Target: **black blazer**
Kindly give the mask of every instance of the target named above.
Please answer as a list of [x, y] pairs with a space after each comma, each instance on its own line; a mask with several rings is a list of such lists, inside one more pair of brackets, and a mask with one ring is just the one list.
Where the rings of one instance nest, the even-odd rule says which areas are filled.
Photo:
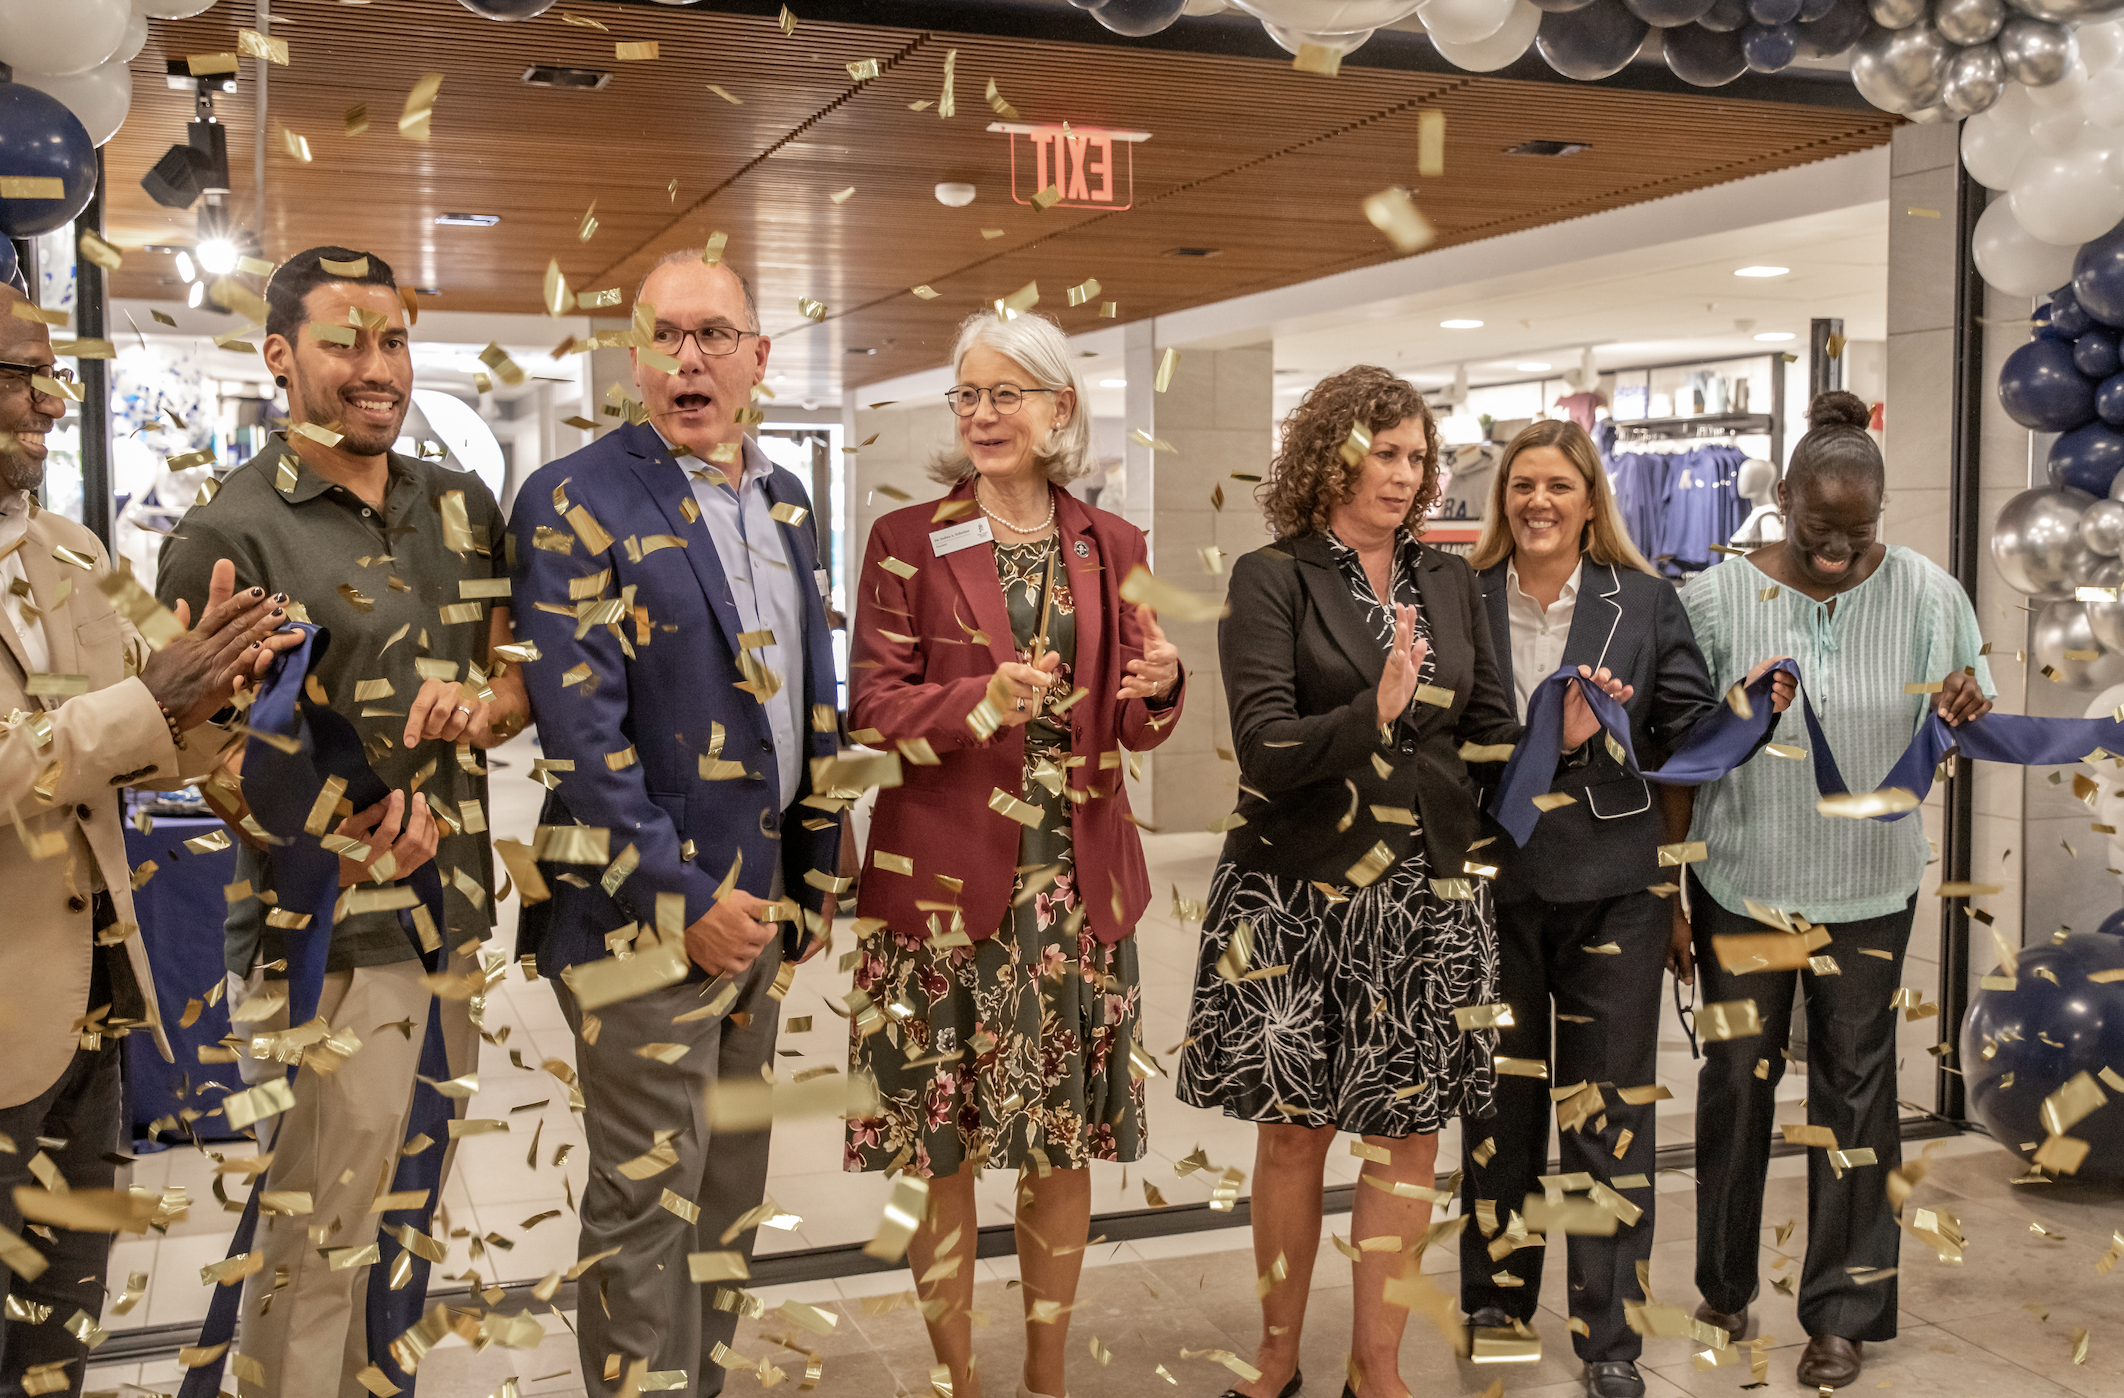
[[[1643, 572], [1585, 561], [1562, 663], [1606, 669], [1637, 691], [1627, 705], [1633, 747], [1641, 767], [1661, 765], [1694, 723], [1720, 701], [1696, 644], [1685, 608], [1673, 584]], [[1577, 801], [1544, 813], [1524, 849], [1512, 849], [1509, 836], [1497, 841], [1500, 896], [1575, 902], [1616, 897], [1667, 879], [1678, 882], [1679, 870], [1658, 868], [1657, 847], [1666, 841], [1660, 808], [1646, 780], [1626, 773], [1597, 738], [1560, 766], [1551, 791], [1571, 794]], [[1514, 693], [1507, 565], [1502, 561], [1479, 574], [1491, 637], [1506, 693]]]
[[[1398, 863], [1422, 837], [1432, 877], [1458, 877], [1483, 824], [1475, 785], [1457, 752], [1462, 743], [1510, 744], [1523, 732], [1502, 684], [1471, 570], [1463, 559], [1426, 546], [1421, 552], [1416, 579], [1436, 667], [1430, 683], [1453, 694], [1447, 707], [1418, 702], [1385, 739], [1377, 721], [1376, 694], [1386, 657], [1323, 537], [1310, 535], [1281, 541], [1236, 559], [1228, 592], [1229, 610], [1219, 627], [1220, 658], [1242, 779], [1238, 812], [1246, 822], [1228, 833], [1222, 857], [1241, 868], [1348, 886], [1351, 868], [1382, 841]], [[1419, 827], [1373, 816], [1374, 806], [1414, 812]]]

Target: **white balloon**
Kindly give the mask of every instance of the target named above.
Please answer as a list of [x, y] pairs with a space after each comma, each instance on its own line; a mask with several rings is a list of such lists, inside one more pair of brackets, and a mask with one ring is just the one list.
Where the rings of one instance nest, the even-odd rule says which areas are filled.
[[144, 16], [163, 19], [181, 19], [193, 17], [211, 8], [216, 0], [131, 0], [133, 8]]
[[2062, 110], [2038, 110], [2029, 124], [2031, 143], [2037, 152], [2056, 154], [2069, 150], [2080, 141], [2085, 125], [2082, 114], [2076, 107]]
[[106, 62], [128, 63], [141, 52], [149, 36], [148, 19], [137, 10], [129, 7], [125, 36], [118, 48]]
[[1514, 0], [1510, 15], [1496, 33], [1471, 44], [1460, 44], [1432, 35], [1432, 43], [1439, 53], [1458, 68], [1473, 72], [1492, 72], [1508, 66], [1524, 55], [1532, 43], [1541, 23], [1542, 11], [1526, 0]]
[[2031, 147], [2028, 131], [2014, 116], [2001, 113], [2006, 104], [2003, 97], [1998, 104], [1966, 121], [1961, 134], [1961, 150], [1964, 166], [1977, 182], [1992, 190], [2003, 191], [2009, 188], [2014, 170]]
[[1232, 0], [1236, 6], [1260, 19], [1292, 29], [1329, 33], [1371, 30], [1407, 17], [1417, 9], [1419, 0]]
[[70, 75], [85, 72], [107, 61], [126, 37], [128, 14], [127, 0], [0, 0], [0, 61], [10, 64], [20, 74]]
[[1971, 242], [1978, 270], [1987, 284], [2009, 295], [2034, 296], [2053, 290], [2071, 280], [2076, 247], [2047, 244], [2029, 234], [2014, 218], [2009, 199], [1992, 200], [1979, 220]]
[[2124, 218], [2124, 192], [2107, 178], [2107, 153], [2097, 150], [2076, 149], [2056, 154], [2033, 152], [2017, 168], [2008, 198], [2015, 220], [2035, 239], [2062, 246], [2075, 246], [2100, 236]]
[[2124, 56], [2124, 26], [2114, 21], [2081, 25], [2075, 31], [2080, 56], [2087, 69], [2093, 73], [2112, 67]]
[[1456, 44], [1473, 44], [1490, 37], [1501, 30], [1513, 14], [1514, 0], [1426, 0], [1416, 11], [1427, 32], [1435, 39], [1441, 38]]
[[126, 62], [113, 61], [82, 74], [59, 77], [23, 73], [17, 78], [23, 85], [43, 91], [62, 102], [83, 123], [94, 145], [103, 146], [119, 129], [128, 115], [132, 90], [131, 72]]
[[2124, 128], [2124, 67], [2111, 67], [2092, 76], [2082, 96], [2082, 110], [2088, 122], [2100, 128], [2112, 130]]

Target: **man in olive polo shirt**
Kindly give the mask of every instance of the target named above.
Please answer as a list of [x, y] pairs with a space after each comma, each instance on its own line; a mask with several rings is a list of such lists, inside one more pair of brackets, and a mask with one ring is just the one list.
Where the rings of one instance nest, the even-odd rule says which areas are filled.
[[[399, 880], [432, 857], [443, 879], [452, 970], [462, 973], [493, 922], [482, 750], [518, 731], [527, 717], [521, 682], [491, 651], [510, 640], [502, 515], [477, 476], [392, 453], [410, 400], [412, 373], [406, 317], [390, 269], [376, 256], [327, 246], [290, 257], [268, 281], [265, 358], [288, 397], [290, 426], [186, 515], [162, 552], [157, 595], [201, 607], [214, 559], [233, 559], [239, 583], [287, 593], [292, 614], [330, 630], [330, 645], [313, 671], [333, 707], [353, 722], [391, 796], [338, 827], [371, 847], [367, 865], [342, 858], [342, 885], [363, 882], [387, 852]], [[295, 1107], [261, 1130], [261, 1146], [275, 1152], [267, 1188], [309, 1191], [314, 1211], [306, 1218], [271, 1218], [263, 1235], [264, 1266], [246, 1282], [242, 1351], [268, 1359], [267, 1395], [358, 1393], [351, 1378], [368, 1362], [365, 1318], [366, 1266], [332, 1270], [318, 1243], [371, 1236], [378, 1179], [403, 1141], [429, 1008], [417, 949], [397, 911], [353, 913], [335, 923], [319, 1014], [364, 1044], [336, 1073], [300, 1072]], [[230, 907], [224, 932], [227, 970], [255, 985], [283, 951], [255, 896]], [[443, 1020], [452, 1077], [476, 1069], [478, 1041], [463, 998], [443, 1002]], [[237, 874], [261, 892], [275, 889], [271, 851], [245, 844]], [[280, 1064], [245, 1065], [278, 1075]]]

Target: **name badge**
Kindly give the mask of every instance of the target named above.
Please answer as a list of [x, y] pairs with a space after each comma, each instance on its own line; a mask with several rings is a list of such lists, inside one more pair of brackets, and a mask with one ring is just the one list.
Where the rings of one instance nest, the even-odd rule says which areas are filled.
[[964, 548], [993, 541], [989, 521], [983, 516], [931, 532], [930, 537], [934, 555], [940, 558]]

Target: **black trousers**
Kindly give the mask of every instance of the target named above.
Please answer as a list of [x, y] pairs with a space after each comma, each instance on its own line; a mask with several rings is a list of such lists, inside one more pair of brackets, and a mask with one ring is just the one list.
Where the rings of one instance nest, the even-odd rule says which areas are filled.
[[1711, 937], [1764, 932], [1763, 924], [1719, 905], [1691, 875], [1690, 890], [1697, 970], [1705, 1003], [1753, 999], [1764, 1029], [1760, 1035], [1703, 1044], [1696, 1117], [1698, 1190], [1697, 1285], [1705, 1303], [1734, 1315], [1758, 1290], [1763, 1200], [1775, 1110], [1799, 976], [1806, 975], [1808, 1123], [1832, 1131], [1840, 1149], [1872, 1147], [1878, 1163], [1833, 1170], [1827, 1149], [1808, 1149], [1808, 1227], [1797, 1314], [1807, 1334], [1861, 1341], [1888, 1340], [1896, 1335], [1897, 1285], [1893, 1276], [1869, 1284], [1850, 1271], [1897, 1268], [1900, 1235], [1885, 1194], [1887, 1173], [1901, 1164], [1895, 1073], [1896, 1011], [1892, 1006], [1914, 917], [1916, 895], [1899, 911], [1871, 919], [1825, 925], [1833, 940], [1816, 954], [1834, 957], [1841, 974], [1764, 970], [1736, 976], [1718, 966]]
[[[0, 1395], [23, 1394], [25, 1373], [37, 1365], [66, 1361], [69, 1386], [52, 1392], [79, 1396], [88, 1353], [64, 1325], [79, 1310], [100, 1321], [104, 1306], [104, 1280], [112, 1235], [52, 1227], [53, 1240], [26, 1231], [13, 1197], [16, 1186], [43, 1188], [27, 1167], [41, 1147], [71, 1188], [110, 1190], [115, 1182], [115, 1166], [108, 1156], [121, 1148], [122, 1054], [117, 1040], [106, 1036], [97, 1050], [78, 1049], [58, 1079], [30, 1101], [0, 1110], [0, 1130], [16, 1143], [15, 1153], [0, 1153], [0, 1223], [22, 1238], [49, 1263], [34, 1281], [1, 1267], [7, 1299], [50, 1307], [50, 1317], [36, 1325], [0, 1318]], [[90, 1005], [112, 1004], [104, 949], [97, 949]], [[64, 1145], [39, 1147], [38, 1137], [62, 1140]]]
[[[1587, 1334], [1572, 1333], [1575, 1351], [1586, 1362], [1634, 1361], [1642, 1351], [1642, 1339], [1624, 1323], [1624, 1302], [1641, 1300], [1636, 1263], [1651, 1256], [1654, 1220], [1655, 1104], [1625, 1105], [1616, 1090], [1654, 1084], [1664, 962], [1672, 920], [1670, 905], [1647, 891], [1577, 904], [1499, 899], [1499, 997], [1513, 1008], [1515, 1027], [1500, 1031], [1498, 1054], [1549, 1063], [1549, 1079], [1499, 1075], [1494, 1117], [1463, 1120], [1463, 1210], [1473, 1216], [1482, 1201], [1494, 1202], [1499, 1234], [1548, 1170], [1553, 1088], [1589, 1082], [1600, 1086], [1604, 1107], [1561, 1138], [1562, 1173], [1585, 1172], [1604, 1184], [1619, 1176], [1642, 1175], [1648, 1183], [1617, 1190], [1644, 1212], [1609, 1236], [1550, 1234], [1546, 1246], [1518, 1248], [1497, 1262], [1488, 1254], [1492, 1239], [1473, 1226], [1461, 1232], [1461, 1303], [1469, 1314], [1489, 1305], [1529, 1321], [1537, 1306], [1544, 1255], [1560, 1245], [1568, 1250], [1568, 1313], [1585, 1324]], [[1487, 1138], [1495, 1147], [1486, 1164], [1477, 1163], [1473, 1150]]]

